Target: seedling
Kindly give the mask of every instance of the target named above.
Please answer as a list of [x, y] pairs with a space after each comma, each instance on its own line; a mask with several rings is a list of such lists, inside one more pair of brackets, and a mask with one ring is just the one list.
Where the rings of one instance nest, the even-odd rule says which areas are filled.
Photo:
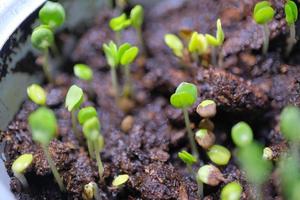
[[98, 168], [98, 171], [100, 179], [104, 178], [103, 177], [104, 168], [101, 160], [100, 153], [103, 147], [101, 147], [101, 144], [103, 144], [103, 137], [100, 136], [100, 123], [97, 117], [93, 117], [89, 119], [83, 124], [83, 131], [84, 135], [87, 140], [89, 153], [92, 158], [94, 154], [95, 156]]
[[210, 148], [215, 142], [215, 137], [214, 133], [211, 132], [206, 129], [202, 129], [198, 130], [195, 134], [195, 138], [198, 144], [204, 149], [205, 149], [205, 150]]
[[[208, 43], [211, 47], [212, 64], [215, 66], [217, 65], [217, 47], [221, 46], [223, 44], [225, 36], [222, 28], [221, 21], [222, 20], [218, 19], [216, 25], [217, 23], [217, 26], [216, 37], [212, 36], [213, 35], [207, 34], [205, 36], [206, 38]], [[221, 56], [219, 53], [219, 58], [220, 60]]]
[[227, 184], [222, 188], [221, 195], [221, 200], [240, 200], [241, 198], [242, 193], [243, 189], [240, 183], [236, 182], [232, 182]]
[[196, 110], [199, 115], [204, 118], [210, 118], [214, 117], [217, 111], [216, 108], [216, 103], [212, 100], [206, 100], [202, 101], [197, 107], [197, 110]]
[[49, 165], [56, 180], [59, 186], [61, 191], [65, 191], [62, 178], [60, 176], [55, 166], [55, 164], [50, 155], [48, 149], [50, 141], [56, 137], [57, 133], [57, 121], [55, 115], [52, 110], [49, 109], [44, 107], [40, 107], [29, 115], [28, 122], [30, 129], [32, 133], [32, 138], [33, 140], [41, 145]]
[[190, 124], [190, 122], [187, 108], [190, 107], [196, 102], [198, 94], [197, 89], [197, 88], [194, 84], [185, 82], [182, 82], [177, 88], [174, 94], [170, 97], [170, 101], [172, 105], [176, 108], [178, 108], [182, 109], [184, 116], [186, 129], [187, 129], [189, 141], [192, 149], [193, 155], [198, 159], [199, 155], [194, 138], [194, 134], [191, 129]]
[[125, 174], [121, 174], [123, 175], [119, 175], [115, 178], [114, 179], [112, 183], [113, 187], [118, 188], [122, 187], [129, 179], [129, 175]]
[[99, 189], [96, 183], [95, 182], [91, 182], [89, 183], [85, 185], [84, 184], [84, 188], [83, 191], [82, 196], [84, 200], [91, 200], [95, 199], [96, 200], [100, 200], [102, 199], [100, 195], [99, 194]]
[[30, 85], [27, 89], [27, 94], [30, 99], [35, 103], [39, 105], [44, 105], [46, 104], [47, 96], [46, 92], [45, 91], [40, 85], [36, 84], [34, 84]]
[[213, 165], [203, 165], [205, 166], [200, 167], [197, 173], [197, 178], [203, 182], [204, 183], [211, 186], [217, 186], [221, 181], [225, 181], [223, 175], [219, 169]]
[[26, 171], [30, 166], [32, 163], [33, 159], [33, 155], [31, 154], [24, 154], [20, 156], [13, 162], [11, 170], [12, 169], [13, 172], [15, 177], [19, 180], [24, 188], [26, 188], [28, 187], [28, 183], [26, 177], [24, 175]]
[[80, 138], [80, 136], [77, 130], [77, 126], [76, 113], [83, 101], [83, 97], [84, 95], [82, 89], [75, 85], [72, 85], [69, 89], [67, 93], [65, 103], [65, 107], [67, 107], [68, 111], [71, 112], [72, 124], [73, 133], [78, 137], [76, 138]]
[[142, 47], [144, 54], [146, 50], [145, 48], [145, 44], [143, 39], [142, 28], [143, 23], [144, 19], [144, 10], [142, 6], [141, 5], [137, 5], [131, 10], [130, 15], [131, 25], [134, 27], [137, 33], [140, 45]]
[[238, 123], [232, 127], [231, 134], [232, 139], [236, 146], [241, 147], [247, 146], [253, 142], [253, 132], [250, 126], [245, 122], [240, 122]]
[[271, 5], [268, 1], [261, 1], [255, 5], [253, 13], [253, 17], [256, 23], [263, 26], [263, 37], [264, 41], [263, 48], [263, 54], [266, 54], [268, 50], [269, 45], [269, 41], [270, 31], [268, 25], [269, 22], [273, 19], [275, 12]]
[[78, 123], [79, 121], [80, 125], [82, 125], [89, 119], [93, 117], [97, 117], [97, 112], [95, 108], [91, 106], [87, 106], [89, 107], [85, 107], [79, 110], [77, 118], [78, 118]]
[[43, 63], [42, 65], [44, 73], [47, 79], [51, 82], [53, 81], [50, 68], [49, 61], [49, 49], [54, 43], [54, 35], [52, 31], [48, 26], [43, 25], [36, 27], [33, 31], [31, 37], [31, 42], [33, 46], [34, 47], [43, 53]]
[[193, 33], [190, 39], [188, 47], [189, 52], [191, 53], [195, 62], [198, 63], [199, 61], [199, 55], [201, 55], [207, 52], [208, 48], [208, 43], [205, 36], [202, 34], [196, 33], [198, 32], [193, 32]]
[[288, 56], [292, 50], [293, 47], [296, 43], [297, 42], [296, 37], [295, 22], [297, 21], [298, 15], [298, 10], [297, 6], [295, 2], [291, 0], [288, 0], [285, 4], [284, 8], [285, 12], [285, 18], [290, 30], [290, 35], [287, 41], [288, 45], [286, 50], [285, 55]]
[[55, 29], [61, 26], [62, 26], [65, 21], [65, 11], [63, 7], [60, 3], [55, 2], [47, 1], [41, 9], [40, 8], [39, 15], [39, 19], [42, 24], [47, 25], [52, 29]]
[[207, 154], [211, 161], [218, 165], [227, 165], [231, 157], [231, 153], [230, 152], [226, 147], [219, 145], [213, 145], [207, 152]]
[[173, 51], [174, 55], [180, 58], [181, 59], [183, 58], [183, 54], [184, 46], [182, 42], [176, 35], [172, 34], [167, 34], [164, 36], [164, 40], [167, 46]]
[[136, 47], [130, 47], [130, 48], [124, 51], [121, 56], [120, 62], [123, 67], [124, 65], [125, 79], [124, 94], [127, 98], [128, 97], [132, 96], [133, 91], [132, 86], [132, 84], [130, 72], [130, 65], [135, 59], [139, 51], [140, 50]]
[[93, 77], [93, 72], [92, 70], [88, 65], [84, 64], [75, 64], [74, 67], [74, 73], [79, 79], [84, 80], [90, 82], [92, 81]]
[[109, 23], [110, 28], [115, 32], [115, 39], [118, 45], [119, 44], [121, 43], [121, 31], [125, 29], [131, 25], [131, 20], [127, 18], [126, 14], [124, 13], [117, 17], [111, 19]]

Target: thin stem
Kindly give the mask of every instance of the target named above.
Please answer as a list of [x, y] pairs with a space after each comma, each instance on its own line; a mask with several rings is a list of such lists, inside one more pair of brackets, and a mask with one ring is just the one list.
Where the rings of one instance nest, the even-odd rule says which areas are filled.
[[54, 176], [58, 184], [61, 191], [65, 191], [65, 187], [64, 187], [62, 178], [60, 176], [58, 171], [57, 170], [53, 160], [52, 159], [48, 151], [48, 146], [46, 145], [42, 145], [43, 150], [49, 165]]
[[253, 187], [254, 192], [256, 195], [256, 196], [255, 200], [263, 200], [263, 196], [262, 187], [260, 184], [254, 184]]
[[188, 112], [186, 108], [183, 108], [183, 112], [184, 116], [185, 124], [188, 134], [189, 141], [191, 146], [193, 155], [198, 159], [199, 158], [199, 154], [197, 148], [194, 138], [194, 134], [191, 129], [190, 124], [190, 122]]
[[28, 183], [26, 178], [23, 174], [17, 173], [14, 172], [14, 176], [19, 180], [24, 188], [28, 188]]
[[203, 185], [202, 181], [198, 179], [196, 173], [195, 176], [197, 184], [197, 193], [199, 198], [202, 199], [203, 195]]
[[59, 56], [60, 54], [57, 46], [55, 40], [54, 42], [51, 47], [50, 47], [52, 51], [55, 56]]
[[95, 188], [94, 193], [94, 199], [97, 200], [102, 200], [102, 198], [100, 194], [99, 189], [96, 183], [92, 184], [94, 185], [94, 190]]
[[144, 54], [145, 55], [147, 55], [146, 47], [145, 42], [143, 38], [142, 28], [140, 27], [136, 28], [136, 29], [139, 41], [139, 43], [141, 47]]
[[113, 9], [113, 0], [108, 0], [108, 4], [110, 9]]
[[116, 31], [115, 34], [115, 38], [117, 45], [120, 45], [121, 43], [121, 31]]
[[192, 55], [194, 61], [198, 66], [199, 60], [199, 54], [197, 52], [193, 52]]
[[266, 24], [263, 25], [263, 37], [264, 41], [263, 48], [263, 54], [266, 55], [269, 47], [269, 41], [270, 33], [267, 22]]
[[215, 46], [212, 46], [211, 49], [211, 61], [213, 66], [216, 66], [217, 64], [217, 50]]
[[80, 137], [79, 133], [77, 129], [77, 123], [76, 114], [76, 110], [72, 110], [71, 113], [72, 127], [73, 132], [77, 138], [78, 139], [80, 139]]
[[224, 60], [224, 54], [222, 50], [222, 48], [220, 48], [218, 54], [219, 54], [218, 59], [218, 65], [220, 68], [223, 64]]
[[287, 49], [286, 50], [285, 55], [286, 57], [289, 56], [289, 55], [291, 52], [293, 48], [297, 41], [296, 39], [296, 35], [295, 24], [292, 24], [289, 26], [290, 30], [290, 35], [287, 41], [288, 45]]
[[128, 97], [132, 96], [132, 85], [131, 78], [130, 67], [131, 66], [127, 65], [125, 67], [124, 65], [125, 81], [124, 92], [124, 96]]
[[53, 83], [53, 79], [50, 71], [49, 58], [49, 51], [47, 48], [44, 52], [44, 60], [42, 65], [44, 73], [48, 81]]
[[111, 71], [110, 69], [111, 73], [112, 83], [116, 99], [118, 99], [119, 93], [119, 86], [117, 76], [116, 69], [115, 67], [111, 67]]
[[103, 177], [104, 168], [102, 163], [100, 155], [100, 151], [99, 147], [98, 140], [96, 140], [93, 142], [94, 146], [95, 153], [97, 165], [98, 167], [98, 171], [100, 179], [104, 178]]
[[87, 141], [88, 151], [91, 158], [94, 159], [95, 159], [95, 156], [94, 149], [92, 141], [88, 140]]

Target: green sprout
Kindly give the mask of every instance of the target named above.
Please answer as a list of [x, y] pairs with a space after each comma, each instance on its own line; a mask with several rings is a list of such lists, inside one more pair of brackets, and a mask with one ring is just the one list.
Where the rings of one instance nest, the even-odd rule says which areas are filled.
[[216, 107], [216, 103], [212, 100], [206, 100], [202, 101], [197, 107], [197, 110], [196, 110], [199, 115], [204, 118], [210, 118], [214, 117], [217, 111]]
[[44, 107], [40, 107], [29, 115], [28, 122], [32, 135], [33, 140], [41, 145], [49, 165], [61, 191], [65, 191], [62, 178], [60, 176], [55, 166], [55, 164], [50, 155], [48, 149], [50, 141], [56, 137], [57, 135], [57, 121], [55, 115], [52, 110], [49, 109]]
[[204, 149], [209, 149], [213, 144], [214, 146], [215, 141], [215, 137], [214, 133], [213, 133], [206, 129], [201, 128], [201, 129], [198, 130], [195, 134], [195, 138], [198, 144]]
[[44, 105], [46, 104], [47, 96], [46, 92], [45, 91], [40, 85], [36, 84], [34, 84], [30, 85], [27, 89], [27, 94], [30, 99], [35, 103], [39, 105]]
[[240, 183], [236, 182], [230, 182], [223, 187], [221, 191], [221, 200], [240, 200], [241, 198], [242, 193], [243, 189]]
[[225, 180], [222, 173], [221, 172], [218, 168], [213, 165], [202, 165], [204, 166], [200, 167], [197, 173], [197, 178], [204, 183], [211, 186], [217, 186], [220, 182]]
[[121, 43], [121, 31], [125, 29], [131, 25], [131, 20], [127, 18], [126, 14], [124, 13], [117, 17], [111, 19], [109, 23], [110, 28], [115, 32], [115, 39], [118, 45], [119, 44]]
[[144, 19], [144, 10], [142, 6], [141, 5], [137, 5], [131, 10], [130, 15], [131, 25], [134, 27], [137, 33], [140, 45], [143, 49], [144, 53], [146, 51], [145, 46], [145, 45], [142, 32], [142, 27]]
[[207, 152], [207, 154], [211, 161], [218, 165], [227, 165], [231, 157], [231, 153], [230, 152], [226, 147], [219, 145], [213, 145]]
[[34, 47], [43, 53], [43, 63], [42, 65], [44, 73], [49, 82], [53, 82], [53, 79], [51, 73], [49, 62], [49, 49], [54, 43], [54, 35], [52, 31], [48, 26], [43, 25], [36, 27], [33, 31], [31, 37], [31, 42], [33, 46]]
[[253, 132], [250, 126], [245, 122], [239, 122], [232, 127], [231, 132], [231, 136], [233, 141], [235, 145], [239, 147], [243, 147], [248, 145], [252, 143], [253, 139]]
[[96, 117], [97, 116], [97, 112], [95, 108], [91, 106], [87, 106], [89, 107], [85, 107], [79, 110], [77, 118], [79, 123], [81, 124], [79, 125], [82, 125], [89, 119], [93, 117]]
[[55, 2], [47, 1], [41, 9], [40, 8], [39, 15], [39, 19], [42, 24], [47, 25], [53, 29], [60, 27], [65, 21], [65, 11], [63, 7], [60, 3]]
[[23, 154], [17, 158], [13, 163], [11, 168], [13, 172], [15, 177], [20, 181], [24, 188], [28, 188], [28, 183], [26, 177], [25, 178], [24, 174], [28, 168], [29, 168], [32, 163], [33, 159], [33, 155], [31, 154]]
[[167, 46], [173, 51], [174, 55], [180, 58], [181, 59], [183, 58], [183, 54], [184, 46], [182, 42], [176, 35], [172, 34], [167, 34], [164, 36], [164, 40]]
[[89, 82], [92, 81], [93, 77], [93, 72], [92, 70], [88, 65], [84, 64], [75, 64], [74, 67], [74, 73], [79, 79], [84, 80]]
[[118, 188], [122, 187], [129, 179], [129, 175], [127, 174], [122, 174], [120, 175], [119, 175], [115, 178], [114, 179], [112, 183], [113, 187]]
[[69, 89], [66, 96], [65, 105], [67, 108], [70, 113], [71, 111], [72, 125], [73, 133], [78, 137], [76, 138], [80, 138], [79, 134], [77, 130], [77, 126], [76, 113], [83, 101], [83, 96], [84, 96], [83, 92], [81, 88], [75, 85], [72, 85]]
[[98, 168], [98, 171], [100, 179], [104, 178], [103, 177], [104, 168], [101, 160], [100, 153], [103, 147], [103, 144], [104, 140], [101, 134], [100, 133], [100, 123], [97, 117], [93, 117], [89, 119], [83, 124], [83, 131], [84, 135], [87, 140], [89, 153], [92, 158], [93, 158], [94, 154], [95, 156]]
[[138, 54], [139, 50], [137, 47], [130, 47], [130, 48], [123, 52], [120, 61], [121, 65], [124, 66], [125, 76], [125, 82], [124, 91], [124, 95], [128, 97], [129, 96], [131, 96], [133, 92], [131, 79], [130, 70], [130, 65], [135, 59]]
[[258, 198], [256, 199], [262, 199], [262, 185], [268, 178], [272, 168], [272, 164], [268, 161], [262, 158], [263, 153], [263, 149], [261, 145], [257, 144], [256, 142], [252, 142], [252, 143], [238, 149], [238, 155], [237, 153], [238, 160], [242, 169], [246, 172], [246, 175], [247, 179], [252, 186]]
[[198, 32], [193, 32], [193, 33], [191, 37], [188, 45], [188, 49], [190, 53], [191, 53], [194, 60], [197, 64], [199, 61], [199, 55], [201, 55], [207, 52], [208, 48], [208, 43], [206, 37], [202, 34], [196, 33]]
[[284, 8], [285, 12], [285, 18], [290, 30], [290, 35], [287, 41], [288, 42], [288, 46], [286, 50], [286, 54], [284, 55], [288, 56], [292, 50], [293, 47], [296, 43], [297, 42], [296, 37], [295, 22], [297, 21], [298, 15], [298, 9], [296, 4], [294, 1], [288, 0], [285, 4]]
[[270, 31], [268, 25], [268, 24], [273, 18], [275, 14], [275, 12], [271, 5], [268, 1], [261, 1], [255, 5], [253, 13], [253, 17], [256, 23], [260, 25], [263, 25], [263, 32], [264, 36], [263, 37], [264, 41], [263, 48], [263, 54], [266, 54], [268, 50], [269, 44]]
[[196, 102], [198, 93], [197, 91], [197, 87], [193, 84], [192, 83], [182, 82], [177, 88], [174, 94], [171, 95], [170, 100], [171, 104], [176, 108], [178, 108], [182, 109], [184, 116], [185, 124], [188, 134], [189, 141], [191, 146], [192, 150], [194, 156], [199, 157], [199, 155], [194, 138], [194, 134], [191, 129], [190, 124], [190, 122], [187, 108], [190, 107]]
[[[225, 38], [224, 33], [222, 27], [221, 20], [219, 19], [218, 18], [216, 23], [217, 25], [216, 37], [212, 36], [213, 35], [207, 34], [205, 36], [206, 38], [208, 43], [211, 47], [212, 64], [215, 66], [217, 65], [217, 47], [221, 46], [223, 43]], [[221, 56], [219, 53], [219, 58], [220, 60]]]
[[96, 183], [94, 182], [89, 182], [88, 184], [84, 185], [82, 196], [84, 200], [93, 200], [93, 199], [97, 200], [101, 200], [101, 196], [99, 194], [99, 189]]

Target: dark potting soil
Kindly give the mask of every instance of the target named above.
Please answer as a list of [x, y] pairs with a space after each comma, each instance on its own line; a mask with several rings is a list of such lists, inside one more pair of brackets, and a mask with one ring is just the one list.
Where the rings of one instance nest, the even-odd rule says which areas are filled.
[[[284, 0], [271, 1], [277, 12], [274, 22], [269, 24], [271, 31], [270, 51], [265, 57], [260, 52], [262, 41], [262, 28], [255, 24], [251, 18], [253, 6], [258, 0], [199, 0], [195, 1], [167, 0], [146, 11], [144, 34], [149, 58], [140, 57], [132, 67], [135, 96], [131, 101], [124, 100], [123, 105], [130, 109], [123, 110], [116, 106], [112, 93], [110, 74], [102, 49], [102, 44], [113, 39], [114, 34], [108, 27], [108, 20], [115, 14], [107, 10], [100, 13], [92, 27], [83, 34], [76, 48], [69, 56], [73, 63], [82, 62], [91, 65], [94, 71], [94, 81], [90, 84], [78, 80], [71, 73], [73, 65], [70, 61], [55, 78], [55, 84], [44, 85], [48, 93], [47, 105], [55, 111], [59, 125], [59, 137], [51, 142], [49, 150], [64, 181], [67, 191], [62, 195], [54, 179], [40, 147], [33, 142], [27, 124], [27, 115], [38, 107], [27, 99], [14, 120], [1, 135], [0, 140], [5, 147], [5, 163], [11, 178], [11, 187], [18, 199], [81, 199], [84, 185], [92, 181], [98, 183], [102, 199], [178, 199], [182, 200], [197, 199], [197, 185], [191, 176], [187, 173], [185, 165], [177, 158], [177, 153], [183, 149], [189, 150], [182, 113], [170, 105], [169, 98], [179, 83], [183, 81], [196, 83], [199, 91], [199, 98], [197, 103], [206, 98], [215, 100], [218, 106], [217, 116], [213, 119], [218, 144], [222, 144], [232, 150], [233, 156], [228, 165], [220, 168], [226, 181], [215, 187], [204, 186], [205, 199], [219, 199], [220, 190], [227, 183], [237, 179], [243, 186], [242, 199], [248, 199], [255, 194], [247, 184], [244, 172], [240, 171], [233, 153], [235, 148], [230, 139], [230, 128], [237, 122], [243, 120], [251, 124], [257, 140], [268, 146], [279, 156], [287, 147], [278, 127], [278, 116], [282, 107], [288, 104], [300, 105], [300, 60], [295, 56], [300, 52], [297, 44], [289, 59], [283, 59], [287, 34], [283, 11]], [[222, 50], [225, 62], [219, 67], [211, 66], [207, 68], [193, 64], [187, 67], [182, 67], [163, 42], [164, 33], [178, 33], [185, 28], [204, 33], [214, 33], [216, 19], [221, 18], [226, 37]], [[105, 148], [101, 154], [105, 167], [104, 182], [99, 181], [96, 163], [89, 158], [84, 139], [78, 140], [72, 133], [70, 115], [64, 107], [64, 99], [67, 91], [71, 84], [77, 84], [86, 91], [84, 106], [93, 104], [97, 109], [102, 126], [101, 130], [105, 140]], [[16, 157], [24, 153], [33, 153], [34, 161], [26, 176], [31, 186], [25, 191], [14, 177], [10, 169]], [[264, 199], [283, 199], [277, 175], [274, 170], [264, 188]], [[127, 173], [131, 177], [125, 187], [117, 189], [110, 187], [115, 175]], [[137, 45], [137, 36], [131, 28], [123, 32], [123, 40]], [[196, 103], [189, 111], [193, 126], [196, 130], [201, 119], [195, 112]], [[128, 116], [133, 117], [133, 123], [128, 125], [129, 132], [122, 130], [121, 123]], [[201, 155], [200, 159], [205, 163], [210, 163], [204, 151], [199, 148]], [[60, 34], [58, 38], [63, 40], [68, 36]]]

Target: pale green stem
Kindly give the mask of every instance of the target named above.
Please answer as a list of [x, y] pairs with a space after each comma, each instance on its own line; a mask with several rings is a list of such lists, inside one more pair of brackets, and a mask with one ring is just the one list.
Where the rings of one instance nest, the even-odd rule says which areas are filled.
[[55, 56], [59, 56], [60, 54], [57, 46], [55, 42], [54, 42], [51, 47], [50, 47], [52, 51]]
[[286, 57], [289, 56], [289, 55], [291, 52], [293, 48], [297, 41], [296, 38], [296, 34], [295, 25], [294, 23], [289, 26], [290, 30], [290, 35], [287, 41], [288, 44], [285, 54]]
[[24, 188], [28, 188], [28, 183], [26, 177], [25, 178], [24, 174], [22, 174], [14, 172], [14, 176], [19, 180]]
[[253, 200], [263, 200], [263, 196], [262, 187], [260, 184], [254, 184], [253, 187], [254, 193], [256, 194], [256, 198]]
[[97, 200], [102, 200], [102, 197], [101, 197], [99, 189], [96, 183], [93, 185], [95, 186], [94, 199]]
[[197, 52], [193, 52], [192, 55], [194, 61], [198, 66], [199, 60], [199, 54]]
[[127, 65], [125, 66], [124, 67], [125, 79], [124, 94], [127, 98], [128, 97], [132, 96], [133, 91], [132, 90], [132, 85], [131, 78], [130, 67], [131, 66]]
[[266, 24], [263, 25], [263, 37], [264, 41], [263, 48], [263, 54], [266, 55], [268, 51], [269, 45], [269, 41], [270, 33], [267, 22]]
[[145, 56], [147, 54], [146, 49], [145, 42], [143, 36], [142, 29], [143, 28], [140, 27], [136, 28], [136, 29], [140, 45]]
[[222, 50], [222, 47], [221, 49], [220, 47], [219, 51], [218, 55], [219, 53], [218, 62], [218, 66], [221, 67], [222, 67], [224, 60], [224, 54]]
[[191, 129], [190, 124], [190, 122], [188, 112], [186, 108], [181, 109], [183, 110], [184, 117], [186, 129], [187, 129], [189, 141], [191, 146], [193, 155], [198, 159], [199, 159], [199, 155], [196, 144], [194, 138], [194, 134]]
[[48, 146], [46, 145], [42, 145], [43, 150], [49, 165], [52, 172], [58, 184], [61, 191], [65, 191], [65, 187], [64, 187], [62, 178], [60, 176], [58, 171], [57, 170], [53, 160], [52, 159], [48, 151]]
[[115, 38], [117, 45], [120, 45], [121, 43], [121, 31], [115, 31]]
[[51, 74], [49, 62], [49, 51], [47, 48], [44, 52], [44, 60], [42, 65], [44, 73], [48, 81], [48, 82], [52, 82], [53, 84], [53, 79]]
[[77, 129], [77, 122], [76, 115], [76, 111], [75, 109], [71, 111], [72, 128], [74, 135], [78, 138], [76, 139], [80, 139], [80, 137], [79, 133]]
[[88, 139], [87, 140], [88, 151], [91, 159], [95, 159], [95, 155], [94, 151], [93, 142]]
[[95, 152], [96, 160], [98, 168], [98, 171], [100, 179], [104, 178], [103, 177], [104, 169], [101, 159], [100, 155], [100, 151], [99, 147], [98, 140], [96, 140], [92, 143], [94, 144], [94, 148]]
[[211, 61], [213, 66], [216, 66], [217, 64], [217, 48], [215, 46], [211, 46]]
[[195, 176], [197, 184], [197, 193], [199, 198], [202, 199], [203, 195], [203, 185], [202, 181], [197, 178], [197, 174], [195, 174]]
[[116, 69], [115, 67], [111, 67], [111, 71], [110, 69], [111, 72], [112, 84], [116, 98], [117, 99], [118, 99], [119, 93], [119, 86], [118, 82]]

